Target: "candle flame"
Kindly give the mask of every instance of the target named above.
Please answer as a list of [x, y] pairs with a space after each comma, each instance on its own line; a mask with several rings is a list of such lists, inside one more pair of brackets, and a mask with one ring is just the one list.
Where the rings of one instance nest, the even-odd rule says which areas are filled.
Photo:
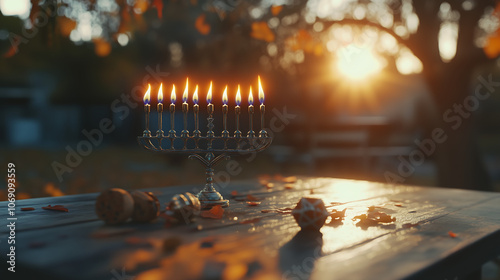
[[175, 85], [173, 85], [173, 86], [170, 99], [171, 99], [171, 103], [174, 104], [176, 102], [176, 98]]
[[163, 96], [162, 83], [161, 83], [158, 93], [158, 101], [159, 103], [163, 103]]
[[227, 90], [228, 86], [226, 85], [223, 95], [222, 100], [224, 105], [226, 105], [228, 102]]
[[182, 98], [183, 102], [187, 102], [188, 98], [188, 77], [186, 80], [186, 86], [184, 91], [183, 96]]
[[145, 105], [146, 104], [150, 104], [150, 98], [151, 86], [152, 85], [148, 84], [148, 89], [145, 94], [143, 100]]
[[264, 90], [263, 92], [260, 76], [258, 76], [258, 85], [259, 89], [258, 87], [259, 92], [258, 93], [259, 101], [262, 105], [263, 104], [265, 99]]
[[198, 104], [198, 85], [196, 85], [195, 91], [193, 95], [193, 102], [196, 104]]
[[236, 104], [239, 106], [241, 103], [241, 96], [240, 89], [240, 85], [238, 85], [238, 88], [236, 96]]
[[249, 105], [253, 105], [254, 102], [252, 90], [252, 87], [250, 86], [249, 96], [248, 97], [248, 101]]
[[208, 91], [206, 99], [207, 99], [207, 103], [210, 104], [212, 100], [212, 80], [210, 83], [209, 91]]

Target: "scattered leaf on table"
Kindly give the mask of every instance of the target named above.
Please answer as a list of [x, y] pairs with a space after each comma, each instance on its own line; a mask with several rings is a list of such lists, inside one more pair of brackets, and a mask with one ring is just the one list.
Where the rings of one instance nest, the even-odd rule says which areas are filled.
[[404, 206], [400, 203], [395, 203], [397, 204], [393, 204], [398, 207], [402, 207]]
[[457, 234], [451, 231], [449, 231], [448, 234], [450, 237], [455, 238], [457, 237]]
[[257, 206], [261, 204], [261, 202], [257, 201], [248, 201], [246, 202], [248, 206]]
[[345, 210], [340, 211], [333, 209], [330, 215], [330, 216], [332, 219], [332, 221], [339, 221], [344, 219], [345, 217], [345, 213], [347, 208], [343, 209]]
[[358, 215], [352, 218], [353, 222], [355, 220], [360, 220], [356, 224], [356, 226], [366, 227], [373, 226], [380, 224], [380, 223], [385, 224], [391, 223], [396, 221], [396, 218], [392, 216], [382, 212], [378, 211], [374, 212], [368, 212], [368, 214], [364, 214]]
[[369, 212], [374, 211], [378, 208], [383, 208], [383, 206], [371, 206], [367, 208], [369, 209], [368, 210]]
[[265, 187], [268, 189], [272, 189], [274, 187], [274, 183], [271, 183], [269, 182], [265, 184]]
[[247, 197], [247, 201], [257, 201], [262, 200], [250, 194], [248, 194]]
[[293, 189], [296, 187], [292, 184], [288, 183], [284, 185], [285, 189], [291, 190], [289, 189]]
[[241, 224], [251, 224], [259, 222], [262, 219], [260, 218], [252, 218], [254, 219], [250, 219], [238, 222]]
[[275, 34], [271, 31], [269, 27], [265, 21], [261, 21], [263, 22], [253, 22], [251, 28], [252, 26], [252, 30], [250, 36], [255, 39], [262, 40], [268, 42], [273, 42], [275, 39]]
[[206, 16], [205, 14], [201, 14], [196, 20], [195, 22], [195, 26], [199, 33], [203, 35], [207, 35], [210, 32], [211, 26], [205, 22]]
[[238, 195], [238, 192], [236, 191], [232, 191], [231, 194], [233, 197]]
[[24, 207], [26, 208], [21, 208], [21, 211], [32, 211], [36, 209], [32, 207]]
[[59, 211], [64, 212], [69, 212], [69, 210], [62, 205], [55, 205], [53, 206], [49, 205], [45, 207], [42, 207], [42, 209], [47, 210]]
[[419, 223], [406, 223], [402, 225], [402, 228], [411, 228], [419, 226]]
[[288, 183], [296, 183], [297, 181], [297, 177], [295, 176], [288, 176], [290, 177], [286, 177], [282, 179], [283, 182]]
[[272, 15], [276, 16], [282, 11], [283, 7], [284, 6], [278, 5], [274, 5], [272, 6], [271, 7], [271, 11]]
[[200, 216], [205, 218], [220, 219], [222, 218], [224, 211], [224, 210], [221, 205], [217, 205], [206, 211], [202, 211]]

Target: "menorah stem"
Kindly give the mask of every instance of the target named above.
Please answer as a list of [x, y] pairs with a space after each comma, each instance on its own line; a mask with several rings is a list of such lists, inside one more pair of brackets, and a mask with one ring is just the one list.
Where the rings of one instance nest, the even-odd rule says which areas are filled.
[[162, 129], [162, 119], [163, 105], [162, 103], [158, 103], [157, 107], [158, 113], [158, 129], [156, 133], [156, 136], [159, 137], [164, 137], [164, 133]]
[[144, 106], [145, 114], [145, 130], [143, 132], [143, 137], [151, 137], [151, 133], [149, 129], [149, 120], [150, 110], [150, 106], [151, 105], [147, 104]]
[[261, 131], [259, 133], [259, 137], [266, 137], [268, 136], [267, 133], [264, 128], [266, 126], [264, 125], [265, 123], [264, 117], [265, 113], [265, 105], [261, 104], [260, 106], [261, 116]]
[[181, 133], [181, 137], [188, 137], [189, 131], [188, 133], [187, 126], [187, 119], [188, 107], [188, 103], [186, 102], [185, 101], [182, 105], [182, 109], [184, 116], [184, 128], [182, 132]]
[[222, 109], [223, 115], [223, 129], [222, 136], [225, 137], [229, 137], [229, 133], [227, 129], [227, 123], [228, 105], [226, 104], [224, 104]]
[[248, 109], [249, 115], [249, 131], [247, 135], [248, 138], [253, 138], [255, 136], [255, 132], [253, 130], [253, 123], [254, 107], [253, 105], [249, 105]]

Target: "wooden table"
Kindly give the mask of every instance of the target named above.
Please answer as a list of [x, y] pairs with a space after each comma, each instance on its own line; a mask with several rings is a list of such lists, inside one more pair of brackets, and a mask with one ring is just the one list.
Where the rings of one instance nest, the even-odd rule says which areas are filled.
[[[323, 178], [299, 178], [292, 189], [287, 189], [281, 181], [275, 180], [273, 188], [267, 189], [256, 181], [233, 182], [221, 191], [228, 198], [235, 189], [243, 199], [248, 194], [264, 199], [259, 206], [248, 206], [245, 202], [232, 200], [222, 219], [197, 218], [195, 224], [166, 227], [162, 218], [150, 224], [127, 224], [110, 228], [97, 219], [94, 210], [96, 194], [31, 199], [18, 201], [16, 207], [16, 273], [4, 279], [115, 279], [305, 279], [460, 279], [477, 275], [482, 264], [500, 254], [500, 194], [465, 190], [390, 185], [372, 182]], [[264, 211], [294, 207], [300, 198], [312, 194], [323, 199], [330, 210], [347, 208], [345, 221], [325, 225], [320, 232], [301, 231], [290, 214]], [[382, 206], [376, 209], [397, 218], [394, 223], [365, 227], [357, 226], [352, 217], [367, 212], [368, 206]], [[153, 189], [162, 203], [166, 203], [176, 193], [196, 190], [196, 185]], [[7, 247], [6, 240], [7, 228], [3, 225], [0, 231], [2, 238], [0, 242], [1, 260], [5, 265]], [[49, 204], [61, 204], [69, 209], [69, 213], [41, 210]], [[0, 202], [0, 219], [7, 224], [7, 202]], [[19, 207], [36, 207], [35, 211], [21, 212]], [[456, 233], [456, 237], [449, 236], [449, 231]], [[3, 265], [1, 276], [6, 271]]]

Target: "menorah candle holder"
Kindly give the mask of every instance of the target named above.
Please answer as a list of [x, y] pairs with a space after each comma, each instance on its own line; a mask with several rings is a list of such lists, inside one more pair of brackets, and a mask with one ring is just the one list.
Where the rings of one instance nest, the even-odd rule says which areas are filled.
[[[137, 137], [139, 143], [142, 147], [151, 151], [169, 153], [189, 154], [188, 158], [197, 160], [205, 166], [206, 178], [206, 182], [204, 187], [197, 195], [202, 208], [206, 209], [218, 205], [225, 207], [229, 206], [229, 201], [225, 199], [214, 187], [214, 167], [223, 159], [228, 159], [232, 156], [259, 152], [270, 146], [272, 139], [265, 130], [263, 120], [261, 129], [258, 133], [253, 131], [253, 105], [250, 104], [249, 114], [250, 124], [249, 131], [245, 137], [240, 130], [240, 102], [237, 98], [237, 105], [235, 109], [236, 117], [236, 130], [231, 136], [227, 129], [227, 104], [222, 108], [223, 130], [219, 135], [214, 132], [214, 105], [210, 103], [211, 99], [211, 91], [209, 92], [210, 98], [207, 96], [208, 105], [207, 110], [208, 115], [207, 120], [207, 131], [204, 133], [199, 130], [199, 110], [197, 89], [193, 98], [194, 103], [194, 114], [195, 128], [192, 132], [187, 129], [186, 122], [187, 107], [186, 98], [183, 98], [182, 110], [184, 114], [184, 126], [179, 134], [174, 127], [175, 98], [173, 93], [171, 98], [172, 104], [170, 105], [171, 123], [168, 134], [158, 133], [154, 136], [149, 131], [149, 96], [146, 104], [146, 96], [145, 100], [146, 124], [146, 129], [141, 136]], [[261, 113], [261, 120], [263, 118], [264, 110]], [[163, 132], [162, 126], [157, 130]], [[157, 114], [162, 114], [159, 110]]]

